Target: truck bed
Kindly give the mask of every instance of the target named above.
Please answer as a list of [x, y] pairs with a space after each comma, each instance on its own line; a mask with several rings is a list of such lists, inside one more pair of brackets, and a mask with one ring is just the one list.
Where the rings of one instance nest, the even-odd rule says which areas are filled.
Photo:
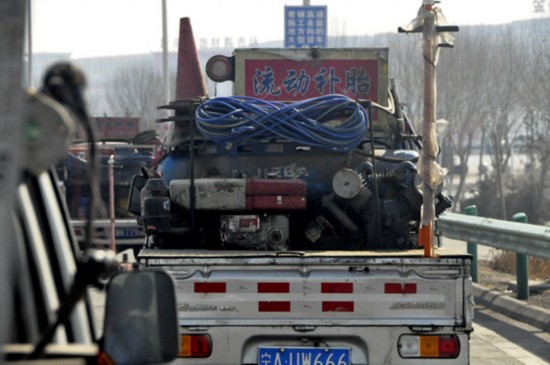
[[170, 272], [176, 281], [179, 298], [180, 326], [239, 325], [342, 325], [347, 326], [370, 325], [419, 325], [447, 326], [464, 325], [470, 321], [471, 312], [466, 314], [464, 293], [471, 293], [470, 256], [445, 249], [437, 249], [435, 258], [424, 258], [422, 250], [396, 251], [343, 251], [297, 252], [176, 250], [141, 250], [138, 256], [139, 263], [153, 269], [162, 268]]
[[424, 249], [396, 250], [374, 250], [352, 251], [264, 251], [238, 250], [205, 250], [187, 249], [183, 250], [179, 249], [142, 249], [137, 257], [141, 262], [153, 264], [157, 260], [161, 259], [163, 263], [168, 263], [163, 260], [185, 260], [183, 261], [202, 259], [208, 260], [214, 258], [227, 258], [232, 260], [236, 258], [298, 258], [307, 260], [311, 258], [328, 258], [332, 259], [359, 258], [386, 258], [390, 259], [401, 258], [416, 258], [424, 260], [428, 260], [435, 263], [441, 259], [462, 259], [471, 258], [470, 254], [459, 252], [448, 248], [436, 247], [434, 258], [424, 258]]

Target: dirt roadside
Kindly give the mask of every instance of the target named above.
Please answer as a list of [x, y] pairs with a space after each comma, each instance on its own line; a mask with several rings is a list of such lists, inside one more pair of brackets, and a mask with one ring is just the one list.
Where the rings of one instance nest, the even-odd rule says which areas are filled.
[[[488, 289], [497, 291], [513, 298], [517, 298], [517, 288], [515, 275], [492, 269], [488, 260], [478, 260], [478, 270], [479, 284]], [[530, 305], [541, 307], [546, 309], [550, 309], [550, 280], [545, 282], [541, 281], [530, 282], [529, 285], [530, 289], [528, 303]]]

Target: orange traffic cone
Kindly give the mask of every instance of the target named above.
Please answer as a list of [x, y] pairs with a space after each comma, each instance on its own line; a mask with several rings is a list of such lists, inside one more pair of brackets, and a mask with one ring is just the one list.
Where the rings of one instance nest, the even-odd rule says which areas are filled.
[[185, 17], [180, 19], [180, 28], [176, 88], [176, 100], [195, 100], [207, 96], [207, 90], [204, 77], [202, 73], [199, 59], [189, 18]]

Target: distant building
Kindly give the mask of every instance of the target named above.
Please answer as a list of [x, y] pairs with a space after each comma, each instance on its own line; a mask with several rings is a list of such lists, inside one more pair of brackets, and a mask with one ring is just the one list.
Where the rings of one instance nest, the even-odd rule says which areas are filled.
[[132, 140], [140, 131], [140, 118], [107, 117], [97, 117], [99, 118], [94, 118], [96, 122], [97, 135], [98, 139], [119, 139]]

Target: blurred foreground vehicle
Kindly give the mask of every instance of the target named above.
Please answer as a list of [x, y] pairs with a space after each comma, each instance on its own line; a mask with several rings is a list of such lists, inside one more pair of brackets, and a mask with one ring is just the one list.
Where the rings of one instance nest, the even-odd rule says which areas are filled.
[[[78, 121], [89, 131], [88, 119], [81, 93], [84, 82], [83, 73], [69, 64], [57, 64], [50, 69], [39, 92], [21, 93], [21, 72], [24, 2], [8, 1], [0, 5], [0, 43], [2, 47], [0, 96], [9, 103], [2, 102], [2, 128], [6, 133], [0, 134], [0, 145], [3, 151], [8, 144], [12, 150], [3, 154], [2, 164], [3, 194], [1, 198], [3, 237], [1, 245], [2, 263], [0, 338], [0, 362], [46, 363], [83, 364], [144, 364], [168, 362], [176, 356], [179, 344], [173, 280], [164, 272], [117, 272], [118, 264], [112, 251], [87, 248], [81, 251], [76, 243], [65, 204], [59, 190], [53, 166], [64, 157]], [[100, 287], [106, 285], [106, 309], [103, 335], [101, 340], [96, 332], [87, 288], [92, 285]], [[22, 128], [21, 133], [7, 133], [18, 128]], [[87, 175], [96, 175], [91, 168]], [[90, 146], [94, 137], [90, 134]], [[6, 8], [10, 11], [6, 18]]]

